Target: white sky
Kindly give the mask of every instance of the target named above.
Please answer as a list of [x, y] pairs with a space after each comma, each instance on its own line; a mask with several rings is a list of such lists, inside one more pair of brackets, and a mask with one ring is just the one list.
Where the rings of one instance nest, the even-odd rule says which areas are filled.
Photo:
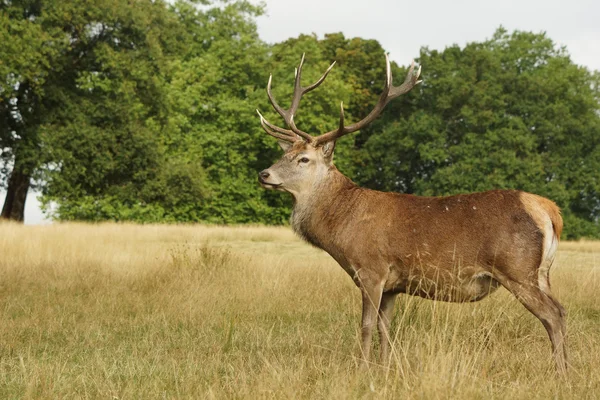
[[567, 47], [576, 63], [600, 70], [600, 1], [596, 0], [492, 0], [424, 0], [411, 2], [399, 0], [266, 0], [267, 15], [257, 19], [260, 37], [271, 44], [303, 33], [315, 33], [321, 37], [326, 33], [343, 32], [346, 37], [358, 37], [378, 40], [393, 60], [405, 65], [418, 56], [420, 47], [425, 46], [435, 49], [442, 49], [455, 43], [461, 45], [474, 41], [481, 41], [492, 36], [493, 32], [502, 24], [508, 31], [519, 30], [538, 32], [545, 31], [554, 41]]
[[[463, 45], [469, 42], [486, 40], [502, 24], [508, 31], [519, 30], [538, 32], [545, 31], [556, 43], [566, 46], [574, 62], [595, 70], [600, 70], [600, 0], [573, 0], [569, 1], [547, 0], [492, 0], [423, 0], [416, 2], [396, 0], [265, 0], [267, 14], [257, 19], [259, 33], [262, 39], [270, 43], [279, 42], [302, 33], [316, 33], [320, 38], [326, 33], [343, 32], [347, 38], [356, 37], [378, 40], [394, 61], [405, 65], [418, 56], [421, 45], [437, 50], [453, 44]], [[43, 223], [43, 217], [35, 193], [30, 193], [26, 205], [25, 222], [29, 224]], [[4, 200], [4, 193], [0, 191], [0, 208]]]

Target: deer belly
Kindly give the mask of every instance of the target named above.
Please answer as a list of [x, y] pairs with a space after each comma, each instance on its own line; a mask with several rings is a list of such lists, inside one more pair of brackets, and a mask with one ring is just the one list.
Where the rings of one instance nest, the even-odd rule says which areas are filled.
[[391, 271], [384, 288], [384, 292], [404, 293], [430, 299], [451, 302], [471, 302], [480, 300], [496, 290], [500, 283], [495, 280], [490, 272], [475, 267], [462, 269], [461, 271], [440, 269], [430, 266], [426, 268], [416, 268], [406, 271]]

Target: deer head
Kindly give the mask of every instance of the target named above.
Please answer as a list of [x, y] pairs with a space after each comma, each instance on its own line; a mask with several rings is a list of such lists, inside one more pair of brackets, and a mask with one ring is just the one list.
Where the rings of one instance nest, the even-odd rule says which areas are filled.
[[306, 87], [301, 87], [301, 77], [304, 60], [304, 54], [296, 71], [294, 89], [290, 109], [283, 109], [275, 100], [271, 91], [272, 76], [269, 77], [267, 88], [268, 97], [274, 109], [283, 117], [288, 129], [281, 128], [272, 124], [264, 118], [258, 110], [262, 127], [270, 135], [278, 139], [280, 145], [285, 153], [283, 157], [269, 168], [259, 172], [259, 182], [264, 188], [281, 190], [289, 192], [295, 196], [313, 187], [324, 179], [333, 167], [333, 154], [336, 140], [345, 135], [359, 130], [369, 124], [379, 116], [386, 105], [393, 99], [409, 91], [417, 84], [421, 82], [418, 78], [420, 74], [420, 68], [416, 71], [413, 62], [403, 83], [398, 87], [393, 86], [390, 62], [386, 53], [386, 79], [383, 91], [373, 110], [363, 119], [356, 123], [349, 125], [345, 125], [344, 117], [343, 102], [340, 107], [340, 115], [338, 128], [315, 137], [297, 128], [294, 122], [294, 118], [303, 95], [318, 87], [325, 79], [335, 64], [335, 61], [316, 82]]

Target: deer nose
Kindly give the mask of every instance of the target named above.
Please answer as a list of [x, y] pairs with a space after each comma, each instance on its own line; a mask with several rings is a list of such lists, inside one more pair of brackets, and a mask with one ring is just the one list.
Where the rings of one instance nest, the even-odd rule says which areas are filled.
[[268, 178], [270, 175], [270, 173], [266, 170], [264, 170], [259, 173], [259, 177], [264, 180]]

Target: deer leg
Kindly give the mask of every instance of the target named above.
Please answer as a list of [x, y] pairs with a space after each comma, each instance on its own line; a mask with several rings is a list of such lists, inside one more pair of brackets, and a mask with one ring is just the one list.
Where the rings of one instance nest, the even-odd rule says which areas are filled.
[[379, 335], [380, 339], [381, 362], [386, 364], [389, 360], [390, 338], [389, 331], [390, 324], [392, 319], [396, 296], [394, 293], [383, 293], [379, 309], [378, 324]]
[[568, 363], [568, 358], [567, 354], [566, 341], [567, 336], [566, 327], [566, 311], [564, 307], [559, 303], [550, 291], [550, 285], [549, 278], [550, 277], [546, 276], [546, 287], [541, 289], [547, 297], [551, 300], [559, 311], [560, 315], [560, 325], [562, 336], [562, 348], [563, 356], [565, 363]]
[[567, 370], [565, 336], [566, 331], [565, 314], [564, 309], [559, 303], [546, 293], [535, 283], [530, 283], [524, 284], [504, 279], [500, 281], [526, 308], [540, 320], [546, 329], [552, 345], [557, 371], [560, 375], [565, 376]]
[[369, 360], [373, 331], [373, 329], [377, 323], [379, 311], [383, 290], [383, 284], [382, 280], [372, 278], [363, 274], [359, 274], [359, 282], [362, 294], [363, 307], [362, 308], [361, 340], [362, 367], [366, 366]]

